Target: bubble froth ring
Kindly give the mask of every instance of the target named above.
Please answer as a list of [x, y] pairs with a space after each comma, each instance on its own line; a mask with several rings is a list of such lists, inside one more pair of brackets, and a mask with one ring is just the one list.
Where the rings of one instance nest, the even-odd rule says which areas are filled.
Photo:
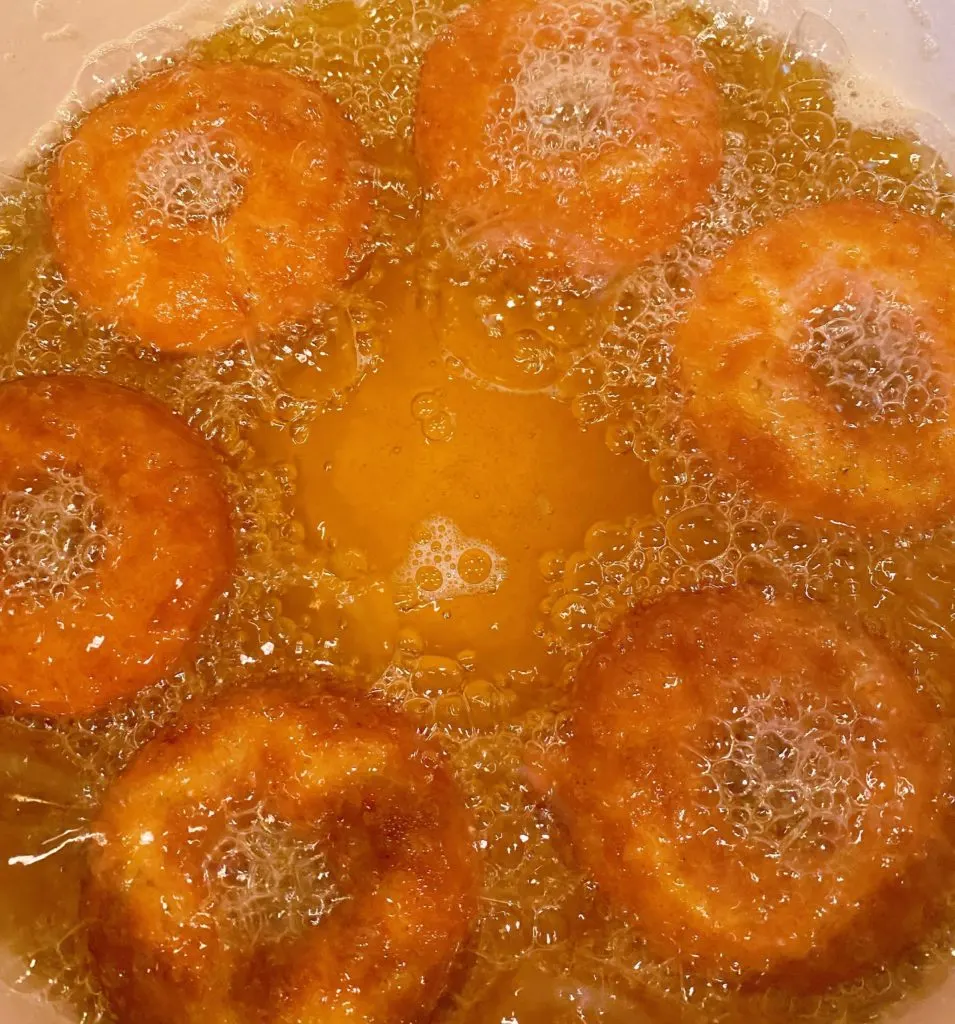
[[132, 336], [171, 352], [219, 348], [311, 311], [352, 273], [369, 219], [368, 191], [359, 179], [359, 141], [330, 98], [313, 85], [286, 72], [239, 64], [190, 63], [154, 76], [94, 110], [56, 156], [51, 175], [49, 204], [57, 250], [68, 282], [82, 303]]
[[544, 265], [557, 264], [579, 275], [604, 277], [670, 246], [718, 176], [723, 146], [719, 94], [689, 42], [664, 26], [643, 21], [620, 0], [484, 0], [458, 15], [427, 52], [420, 79], [414, 141], [423, 178], [443, 207], [472, 226], [474, 237], [494, 248], [519, 247]]
[[[277, 688], [247, 692], [198, 711], [190, 721], [152, 740], [108, 790], [96, 828], [102, 841], [92, 854], [86, 903], [93, 926], [91, 945], [102, 983], [120, 1019], [139, 1022], [274, 1021], [278, 1024], [355, 1020], [378, 1024], [426, 1020], [444, 990], [470, 930], [477, 899], [474, 853], [461, 797], [435, 751], [400, 716], [368, 700], [328, 691], [303, 698]], [[228, 881], [222, 868], [208, 868], [236, 806], [251, 801], [291, 826], [285, 842], [320, 845], [331, 854], [328, 861], [352, 880], [325, 915], [271, 946], [264, 935], [251, 942], [238, 925], [235, 910], [224, 912]], [[288, 901], [274, 892], [279, 907]]]
[[617, 906], [636, 915], [641, 929], [661, 955], [683, 957], [695, 968], [724, 977], [763, 978], [811, 988], [843, 979], [889, 959], [924, 938], [940, 908], [937, 901], [951, 870], [951, 743], [938, 711], [916, 692], [915, 685], [869, 636], [842, 627], [809, 601], [767, 600], [755, 590], [676, 595], [626, 617], [590, 654], [578, 674], [580, 701], [573, 709], [566, 743], [545, 749], [543, 774], [580, 860]]
[[179, 657], [204, 620], [216, 595], [226, 588], [234, 557], [230, 517], [219, 464], [203, 441], [162, 406], [143, 395], [105, 381], [65, 376], [24, 378], [0, 385], [0, 628], [0, 695], [19, 708], [50, 713], [85, 714], [158, 680]]
[[725, 467], [751, 483], [756, 492], [793, 512], [882, 528], [940, 519], [955, 507], [955, 241], [937, 222], [859, 200], [802, 209], [737, 242], [701, 283], [697, 300], [674, 342], [687, 395], [688, 410], [708, 448]]

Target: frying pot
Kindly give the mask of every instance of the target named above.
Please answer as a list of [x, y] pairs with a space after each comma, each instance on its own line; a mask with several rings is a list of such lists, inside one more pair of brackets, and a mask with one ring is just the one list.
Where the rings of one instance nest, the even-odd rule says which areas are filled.
[[[176, 49], [187, 37], [211, 31], [237, 6], [233, 0], [195, 0], [184, 5], [172, 0], [3, 0], [0, 27], [0, 185], [4, 174], [13, 172], [35, 143], [55, 134], [56, 116], [70, 96], [89, 103], [136, 60]], [[708, 7], [739, 12], [771, 23], [782, 36], [792, 36], [809, 51], [833, 63], [850, 66], [850, 75], [863, 85], [862, 93], [881, 101], [871, 106], [880, 109], [882, 101], [900, 104], [925, 137], [955, 164], [955, 4], [950, 0], [713, 0]], [[955, 1019], [955, 971], [947, 981], [925, 998], [911, 998], [888, 1017], [899, 1024], [951, 1024]], [[39, 997], [7, 989], [0, 984], [0, 1024], [70, 1024], [69, 1018]], [[5, 969], [0, 955], [0, 978], [16, 976], [15, 966]]]

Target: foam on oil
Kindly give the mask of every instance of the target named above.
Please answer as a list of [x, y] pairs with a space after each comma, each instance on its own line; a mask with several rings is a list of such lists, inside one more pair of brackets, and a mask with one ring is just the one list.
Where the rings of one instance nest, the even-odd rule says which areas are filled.
[[[933, 937], [908, 962], [822, 999], [800, 1000], [778, 991], [747, 995], [652, 959], [635, 931], [576, 870], [560, 830], [534, 798], [524, 770], [524, 745], [559, 736], [568, 682], [585, 648], [623, 609], [682, 586], [749, 581], [849, 607], [903, 652], [919, 681], [947, 702], [955, 659], [955, 532], [952, 527], [870, 538], [835, 525], [792, 522], [716, 474], [701, 445], [681, 419], [667, 336], [691, 299], [691, 283], [734, 238], [806, 201], [865, 195], [955, 224], [954, 181], [935, 153], [901, 126], [860, 128], [844, 114], [867, 110], [847, 77], [834, 82], [811, 57], [838, 58], [838, 41], [814, 20], [785, 48], [753, 26], [681, 10], [678, 4], [637, 4], [672, 21], [708, 61], [724, 93], [727, 157], [715, 194], [673, 249], [604, 289], [522, 279], [425, 216], [410, 149], [417, 68], [452, 3], [386, 0], [378, 5], [312, 2], [253, 10], [189, 52], [277, 65], [319, 80], [358, 128], [376, 166], [376, 251], [358, 285], [342, 302], [256, 346], [178, 360], [163, 359], [77, 310], [51, 255], [43, 202], [47, 151], [0, 203], [0, 376], [59, 371], [101, 374], [151, 392], [185, 416], [226, 458], [241, 555], [236, 584], [190, 665], [118, 714], [73, 723], [11, 719], [0, 722], [0, 929], [26, 963], [19, 984], [41, 987], [92, 1021], [110, 1019], [88, 979], [78, 902], [88, 825], [105, 783], [181, 705], [256, 672], [314, 664], [354, 679], [395, 698], [446, 746], [475, 817], [486, 873], [483, 913], [471, 968], [445, 1019], [463, 1024], [497, 1024], [504, 1006], [518, 1021], [544, 1009], [550, 1020], [632, 1020], [641, 1009], [664, 1021], [867, 1020], [884, 1004], [938, 976], [951, 953], [950, 932]], [[427, 360], [403, 366], [414, 425], [432, 452], [460, 442], [467, 418], [436, 372], [502, 399], [558, 403], [649, 484], [634, 486], [625, 508], [601, 506], [521, 564], [479, 525], [463, 524], [438, 500], [394, 566], [361, 536], [336, 537], [314, 483], [316, 452], [369, 386], [389, 379], [389, 352], [419, 345], [424, 324], [433, 336]], [[832, 760], [849, 727], [831, 708], [803, 729], [798, 709], [777, 707], [770, 696], [715, 733], [709, 757], [715, 789], [756, 817], [768, 835], [808, 827], [794, 810], [811, 779], [813, 824], [830, 826], [858, 780], [842, 778]], [[221, 882], [224, 913], [251, 936], [279, 936], [318, 922], [334, 892], [319, 851], [294, 843], [288, 826], [258, 807], [241, 809], [207, 869]], [[855, 309], [829, 311], [806, 339], [806, 357], [849, 401], [874, 415], [917, 415], [931, 407], [932, 374], [881, 357], [904, 312], [870, 299]], [[13, 585], [39, 599], [80, 579], [98, 539], [95, 497], [66, 480], [63, 485], [4, 498], [2, 529], [15, 540]], [[143, 208], [154, 216], [216, 219], [241, 191], [244, 171], [222, 147], [180, 138], [143, 175]], [[599, 64], [576, 69], [529, 52], [521, 81], [536, 146], [571, 145], [579, 133], [613, 131], [602, 115], [606, 87]], [[523, 579], [520, 617], [501, 655], [467, 647], [476, 622], [494, 636], [494, 605], [516, 573]], [[509, 1006], [515, 969], [529, 979], [525, 1003]], [[393, 313], [414, 294], [416, 312], [396, 325]], [[783, 758], [784, 777], [766, 778], [766, 764]], [[897, 393], [900, 374], [918, 395]]]

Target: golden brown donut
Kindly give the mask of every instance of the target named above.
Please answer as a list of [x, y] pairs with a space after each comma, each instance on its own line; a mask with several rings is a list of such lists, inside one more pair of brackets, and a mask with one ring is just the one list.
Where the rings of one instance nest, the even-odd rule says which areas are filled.
[[722, 466], [752, 484], [756, 492], [795, 513], [883, 528], [937, 521], [955, 509], [955, 240], [938, 222], [858, 200], [801, 209], [737, 242], [700, 284], [697, 300], [674, 340], [690, 416], [698, 425], [702, 441]]
[[[407, 720], [369, 699], [328, 691], [302, 697], [285, 688], [251, 690], [219, 701], [148, 743], [107, 792], [95, 827], [102, 837], [92, 854], [86, 902], [97, 974], [123, 1024], [231, 1022], [403, 1024], [426, 1019], [447, 987], [470, 930], [477, 906], [477, 872], [463, 800], [435, 749], [419, 738]], [[298, 927], [274, 935], [293, 893], [273, 892], [276, 910], [263, 930], [250, 935], [220, 851], [251, 804], [270, 825], [271, 845], [257, 856], [271, 863], [297, 849], [320, 849], [340, 886], [319, 915], [304, 914]]]
[[648, 943], [662, 955], [680, 957], [690, 968], [725, 978], [763, 979], [813, 990], [878, 965], [917, 943], [933, 925], [952, 871], [952, 739], [937, 709], [916, 692], [915, 684], [869, 636], [836, 623], [822, 608], [804, 600], [766, 600], [760, 592], [737, 591], [675, 595], [625, 617], [593, 650], [580, 670], [568, 739], [546, 750], [539, 768], [581, 863], [621, 911], [633, 914]]
[[361, 182], [361, 155], [356, 135], [329, 97], [315, 86], [286, 72], [237, 63], [188, 63], [153, 76], [95, 109], [58, 153], [51, 170], [49, 206], [57, 252], [68, 283], [83, 304], [130, 335], [168, 351], [194, 351], [222, 347], [309, 312], [352, 273], [364, 239], [370, 213], [368, 188]]
[[415, 146], [422, 177], [442, 207], [472, 227], [470, 237], [496, 249], [519, 248], [544, 267], [563, 266], [580, 275], [604, 277], [666, 248], [674, 241], [717, 177], [723, 149], [719, 93], [687, 40], [665, 26], [642, 20], [621, 0], [483, 0], [460, 13], [430, 47], [423, 64], [416, 109]]
[[200, 629], [216, 596], [226, 589], [234, 559], [234, 543], [220, 465], [209, 447], [171, 412], [143, 394], [91, 377], [26, 377], [0, 385], [0, 619], [0, 695], [15, 708], [57, 714], [84, 714], [161, 679]]

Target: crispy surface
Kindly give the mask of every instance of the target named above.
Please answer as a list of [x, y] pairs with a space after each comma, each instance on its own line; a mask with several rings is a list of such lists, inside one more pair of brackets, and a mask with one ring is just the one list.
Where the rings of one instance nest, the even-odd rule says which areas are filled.
[[309, 312], [350, 275], [370, 217], [368, 191], [359, 181], [360, 151], [354, 132], [323, 91], [288, 73], [245, 64], [187, 64], [156, 75], [93, 111], [57, 155], [51, 174], [49, 202], [56, 248], [69, 284], [82, 303], [132, 336], [171, 352], [221, 347]]
[[701, 284], [696, 304], [675, 337], [675, 348], [688, 394], [688, 412], [698, 425], [703, 442], [724, 467], [751, 483], [756, 492], [794, 513], [887, 528], [941, 519], [955, 507], [955, 242], [937, 222], [856, 200], [803, 209], [738, 241]]
[[932, 923], [951, 867], [951, 749], [938, 712], [916, 693], [914, 682], [866, 635], [843, 628], [810, 602], [778, 599], [770, 604], [757, 592], [735, 591], [672, 596], [627, 617], [594, 650], [580, 671], [569, 740], [545, 753], [543, 771], [580, 860], [620, 909], [635, 914], [649, 942], [664, 955], [680, 956], [699, 970], [812, 987], [837, 981], [886, 960], [919, 940]]
[[[0, 386], [0, 494], [32, 488], [41, 493], [51, 475], [66, 472], [90, 491], [101, 510], [106, 536], [104, 553], [63, 595], [43, 595], [40, 600], [5, 602], [0, 641], [0, 693], [17, 708], [64, 714], [84, 714], [156, 681], [179, 658], [204, 621], [214, 598], [226, 588], [234, 557], [234, 545], [220, 467], [205, 443], [167, 410], [145, 396], [108, 382], [78, 377], [23, 378]], [[0, 582], [8, 574], [0, 562]]]
[[[328, 692], [305, 697], [275, 689], [249, 691], [196, 712], [191, 720], [151, 741], [108, 792], [96, 827], [104, 839], [92, 856], [86, 906], [94, 923], [91, 943], [102, 982], [122, 1021], [330, 1022], [353, 1020], [397, 1024], [425, 1019], [444, 991], [468, 935], [477, 904], [477, 876], [462, 799], [440, 761], [440, 754], [419, 738], [406, 720], [369, 700]], [[202, 870], [229, 816], [228, 803], [251, 798], [294, 825], [298, 843], [317, 840], [329, 850], [333, 872], [348, 872], [353, 883], [321, 920], [277, 944], [249, 943], [219, 911], [227, 890]]]
[[430, 48], [423, 66], [417, 102], [415, 144], [422, 175], [440, 203], [453, 215], [474, 225], [471, 236], [495, 247], [521, 246], [538, 262], [563, 264], [578, 274], [605, 276], [671, 245], [716, 178], [722, 154], [719, 93], [688, 43], [663, 26], [641, 21], [623, 3], [575, 0], [484, 0], [458, 15]]

